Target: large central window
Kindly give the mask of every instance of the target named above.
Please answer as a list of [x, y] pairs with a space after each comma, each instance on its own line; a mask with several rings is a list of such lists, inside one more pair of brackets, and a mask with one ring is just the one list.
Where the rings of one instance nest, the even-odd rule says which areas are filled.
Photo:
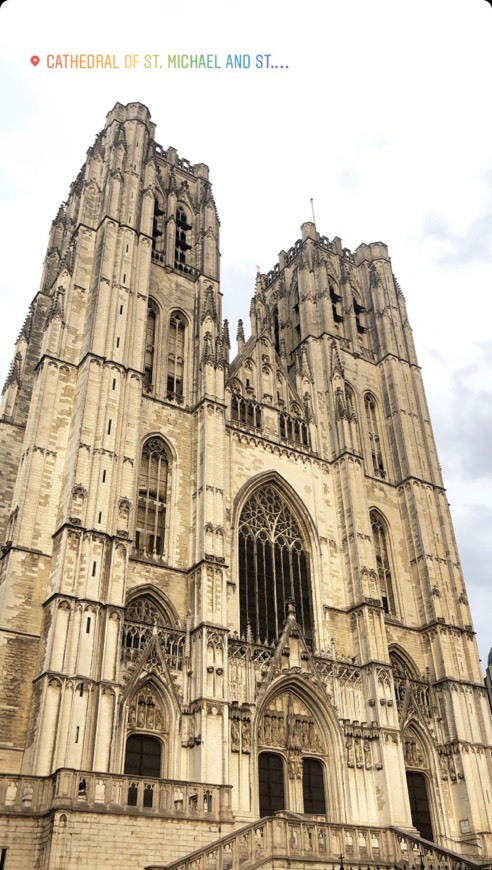
[[275, 487], [270, 484], [255, 492], [247, 501], [241, 513], [239, 523], [239, 562], [241, 635], [252, 634], [253, 640], [261, 643], [275, 641], [280, 636], [290, 602], [295, 605], [297, 622], [302, 629], [306, 641], [310, 644], [312, 637], [312, 611], [308, 556], [304, 548], [301, 532], [297, 521]]

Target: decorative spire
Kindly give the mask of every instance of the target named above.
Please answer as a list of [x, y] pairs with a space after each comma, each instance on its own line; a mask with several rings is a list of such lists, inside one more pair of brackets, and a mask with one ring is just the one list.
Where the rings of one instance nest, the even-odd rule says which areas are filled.
[[66, 203], [62, 202], [60, 205], [56, 216], [52, 224], [55, 225], [61, 222], [65, 225], [66, 215]]
[[340, 359], [338, 347], [335, 341], [332, 341], [331, 348], [331, 378], [333, 379], [337, 373], [343, 380], [344, 376], [344, 370]]
[[213, 346], [212, 335], [208, 330], [205, 334], [204, 339], [202, 359], [202, 364], [207, 364], [214, 365], [214, 353]]
[[22, 357], [20, 353], [21, 352], [17, 352], [12, 362], [4, 385], [2, 391], [2, 395], [11, 384], [16, 383], [20, 387], [21, 379], [20, 381], [21, 369]]
[[217, 368], [223, 368], [224, 364], [224, 349], [222, 339], [220, 336], [217, 336], [215, 340], [215, 364]]
[[101, 133], [96, 138], [94, 145], [91, 150], [91, 156], [93, 157], [98, 155], [104, 160], [104, 153], [103, 138]]
[[210, 284], [206, 289], [206, 294], [204, 307], [201, 319], [202, 324], [208, 315], [209, 316], [215, 324], [217, 321], [217, 315], [214, 296], [213, 289]]
[[224, 318], [223, 327], [223, 331], [222, 335], [224, 346], [229, 349], [230, 349], [231, 345], [230, 342], [229, 327], [228, 320]]
[[313, 380], [309, 361], [306, 348], [304, 346], [302, 350], [301, 361], [301, 373], [302, 377], [307, 379], [312, 382]]
[[53, 294], [51, 306], [46, 318], [45, 325], [45, 330], [54, 318], [59, 318], [63, 326], [64, 324], [64, 312], [63, 310], [64, 306], [63, 299], [65, 291], [60, 285]]
[[27, 316], [23, 324], [18, 340], [19, 340], [23, 337], [28, 344], [31, 336], [33, 314], [33, 305], [31, 305]]
[[245, 343], [245, 339], [243, 323], [242, 319], [238, 320], [237, 336], [236, 336], [238, 347], [238, 353], [242, 353]]

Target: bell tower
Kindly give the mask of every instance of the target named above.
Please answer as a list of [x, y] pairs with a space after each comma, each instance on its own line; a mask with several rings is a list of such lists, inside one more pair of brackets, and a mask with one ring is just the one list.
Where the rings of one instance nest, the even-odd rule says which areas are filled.
[[[197, 462], [198, 441], [220, 444], [217, 422], [223, 397], [223, 374], [228, 352], [227, 324], [222, 325], [219, 286], [219, 222], [206, 166], [181, 159], [172, 147], [166, 151], [154, 141], [155, 127], [144, 105], [115, 105], [53, 223], [40, 288], [20, 336], [4, 393], [2, 427], [12, 444], [5, 470], [12, 507], [4, 523], [1, 595], [4, 637], [1, 693], [11, 712], [4, 731], [3, 769], [45, 776], [60, 767], [122, 771], [128, 712], [122, 722], [122, 682], [120, 648], [126, 598], [142, 573], [161, 592], [162, 606], [154, 615], [157, 626], [167, 615], [174, 630], [184, 629], [188, 595], [186, 576], [192, 564], [200, 565], [216, 547], [205, 542], [207, 522], [223, 527], [219, 498], [221, 463]], [[170, 605], [166, 587], [179, 583], [182, 615]], [[199, 596], [208, 572], [198, 566], [194, 578]], [[203, 594], [200, 621], [210, 616]], [[177, 442], [187, 446], [177, 458]], [[221, 608], [212, 617], [223, 623]], [[13, 679], [21, 689], [13, 693]]]

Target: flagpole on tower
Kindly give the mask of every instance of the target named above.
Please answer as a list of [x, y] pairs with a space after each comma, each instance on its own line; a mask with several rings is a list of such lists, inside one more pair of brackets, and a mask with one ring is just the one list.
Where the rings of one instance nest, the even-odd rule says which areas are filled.
[[314, 224], [316, 223], [315, 219], [314, 206], [314, 202], [313, 198], [310, 198], [311, 207], [312, 213], [312, 219]]

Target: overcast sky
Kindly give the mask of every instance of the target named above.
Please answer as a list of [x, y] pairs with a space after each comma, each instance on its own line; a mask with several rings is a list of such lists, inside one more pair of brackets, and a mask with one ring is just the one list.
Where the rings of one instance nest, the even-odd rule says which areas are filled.
[[[265, 272], [274, 265], [279, 251], [295, 243], [301, 223], [311, 219], [310, 200], [313, 196], [317, 228], [324, 236], [340, 236], [346, 248], [381, 239], [388, 244], [394, 270], [406, 297], [452, 511], [483, 663], [492, 643], [492, 541], [492, 300], [492, 127], [490, 107], [492, 8], [485, 0], [312, 0], [308, 4], [282, 0], [187, 0], [186, 4], [159, 0], [87, 0], [79, 4], [65, 0], [9, 0], [0, 7], [0, 229], [3, 246], [0, 293], [3, 339], [0, 349], [0, 381], [6, 376], [17, 334], [38, 287], [50, 224], [114, 102], [140, 101], [149, 106], [161, 146], [175, 145], [181, 158], [208, 163], [221, 222], [223, 308], [234, 336], [238, 317], [247, 321], [257, 264]], [[121, 68], [98, 71], [47, 69], [47, 54], [113, 53]], [[216, 55], [221, 69], [168, 70], [167, 54], [199, 53]], [[124, 69], [124, 55], [158, 54], [161, 68]], [[227, 54], [250, 55], [250, 69], [226, 69]], [[270, 55], [270, 68], [255, 69], [256, 54]]]

